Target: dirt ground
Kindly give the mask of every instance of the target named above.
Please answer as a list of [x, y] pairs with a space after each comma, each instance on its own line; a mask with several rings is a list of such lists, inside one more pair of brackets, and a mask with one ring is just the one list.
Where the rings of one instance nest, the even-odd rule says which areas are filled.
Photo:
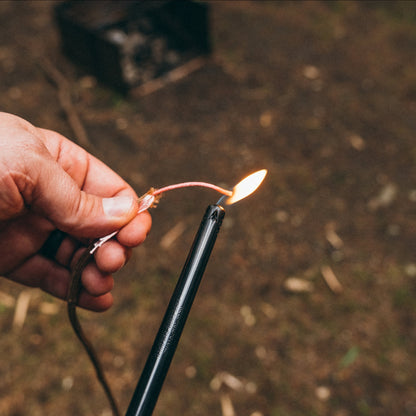
[[[231, 187], [246, 174], [264, 167], [270, 171], [265, 183], [257, 193], [228, 211], [155, 411], [156, 415], [291, 416], [416, 415], [416, 236], [416, 2], [327, 2], [217, 1], [211, 3], [211, 28], [214, 53], [202, 69], [145, 97], [127, 98], [98, 83], [62, 55], [52, 12], [55, 2], [43, 1], [22, 2], [2, 1], [0, 5], [0, 108], [77, 140], [59, 101], [57, 87], [44, 75], [46, 59], [66, 77], [74, 104], [92, 144], [92, 152], [128, 180], [140, 195], [150, 187], [197, 179]], [[213, 191], [192, 189], [168, 193], [153, 214], [153, 229], [145, 244], [135, 250], [132, 260], [116, 277], [114, 308], [103, 314], [81, 312], [81, 319], [100, 354], [121, 408], [126, 410], [154, 337], [206, 206], [219, 198]], [[60, 415], [109, 416], [109, 408], [85, 354], [69, 327], [64, 302], [2, 279], [0, 283], [0, 415]], [[30, 301], [23, 325], [13, 324], [17, 304]], [[331, 286], [331, 276], [339, 286]]]

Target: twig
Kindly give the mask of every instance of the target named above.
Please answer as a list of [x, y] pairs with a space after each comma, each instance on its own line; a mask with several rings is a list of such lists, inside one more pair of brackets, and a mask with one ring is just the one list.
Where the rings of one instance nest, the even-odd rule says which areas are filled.
[[211, 380], [210, 385], [211, 389], [215, 391], [219, 391], [221, 389], [222, 385], [225, 385], [235, 391], [240, 391], [244, 390], [244, 383], [236, 377], [228, 372], [222, 371], [215, 375], [215, 377]]
[[235, 416], [235, 412], [234, 409], [230, 396], [227, 394], [222, 394], [220, 397], [221, 406], [222, 412], [222, 416]]
[[74, 107], [70, 91], [71, 89], [68, 81], [62, 73], [45, 57], [40, 64], [41, 67], [47, 76], [56, 86], [58, 90], [58, 96], [60, 104], [66, 115], [68, 122], [74, 133], [78, 144], [88, 149], [92, 148], [92, 146], [85, 129]]
[[332, 269], [328, 266], [322, 266], [321, 271], [323, 277], [328, 286], [333, 293], [338, 294], [342, 293], [343, 289], [343, 287], [337, 278], [335, 274]]
[[325, 235], [327, 240], [331, 245], [334, 249], [339, 250], [343, 247], [343, 241], [340, 237], [336, 232], [335, 227], [335, 222], [331, 222], [325, 225]]
[[185, 77], [191, 73], [199, 69], [207, 62], [207, 58], [203, 57], [197, 57], [176, 68], [157, 78], [149, 81], [132, 89], [129, 94], [133, 97], [140, 97], [148, 95], [158, 90], [171, 83], [176, 82]]
[[185, 230], [186, 226], [184, 222], [180, 221], [163, 236], [160, 242], [160, 246], [164, 249], [168, 249], [182, 234]]
[[31, 290], [23, 290], [19, 295], [17, 299], [16, 304], [13, 322], [13, 330], [19, 330], [22, 328], [26, 318], [32, 292]]
[[292, 293], [308, 293], [313, 292], [314, 288], [313, 283], [310, 281], [303, 279], [295, 277], [290, 277], [285, 280], [284, 284], [284, 288], [287, 292]]

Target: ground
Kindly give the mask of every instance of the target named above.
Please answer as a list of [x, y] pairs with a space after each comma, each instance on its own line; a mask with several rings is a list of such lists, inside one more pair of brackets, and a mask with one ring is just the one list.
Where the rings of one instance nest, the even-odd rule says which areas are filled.
[[[0, 108], [77, 140], [59, 101], [56, 85], [46, 76], [45, 62], [50, 61], [68, 80], [74, 105], [91, 142], [91, 151], [127, 179], [141, 195], [150, 188], [187, 180], [203, 180], [231, 187], [246, 174], [263, 167], [270, 170], [266, 181], [257, 193], [228, 211], [155, 411], [157, 415], [291, 416], [302, 415], [416, 415], [416, 324], [416, 242], [416, 4], [412, 2], [327, 2], [217, 1], [211, 3], [212, 58], [200, 70], [147, 96], [127, 98], [96, 82], [62, 55], [49, 1], [0, 2]], [[145, 244], [135, 250], [132, 260], [116, 277], [114, 308], [103, 314], [81, 312], [81, 318], [99, 352], [122, 409], [126, 409], [206, 205], [216, 201], [218, 196], [209, 190], [184, 190], [167, 194], [153, 212], [153, 229]], [[108, 406], [91, 367], [67, 321], [64, 303], [36, 290], [30, 290], [1, 279], [0, 300], [0, 415], [109, 415]], [[28, 312], [22, 326], [13, 323], [15, 309], [29, 298]], [[340, 286], [330, 288], [326, 280], [334, 275]], [[292, 288], [293, 277], [300, 282], [306, 293]]]

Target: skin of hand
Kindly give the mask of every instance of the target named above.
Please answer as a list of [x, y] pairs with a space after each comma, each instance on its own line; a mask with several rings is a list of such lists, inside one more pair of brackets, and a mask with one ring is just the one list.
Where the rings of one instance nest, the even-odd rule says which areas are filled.
[[[17, 116], [0, 112], [0, 275], [25, 285], [39, 288], [61, 299], [66, 298], [70, 277], [70, 271], [88, 241], [120, 229], [116, 237], [99, 248], [94, 255], [94, 261], [87, 265], [82, 276], [83, 289], [79, 299], [79, 306], [94, 311], [103, 311], [111, 307], [113, 300], [111, 292], [114, 282], [112, 275], [126, 263], [131, 254], [131, 249], [144, 241], [151, 227], [151, 218], [147, 211], [138, 215], [138, 197], [132, 188], [110, 168], [74, 143], [53, 131], [37, 128]], [[39, 251], [51, 233], [58, 228], [67, 234], [57, 252], [54, 261], [42, 256]]]

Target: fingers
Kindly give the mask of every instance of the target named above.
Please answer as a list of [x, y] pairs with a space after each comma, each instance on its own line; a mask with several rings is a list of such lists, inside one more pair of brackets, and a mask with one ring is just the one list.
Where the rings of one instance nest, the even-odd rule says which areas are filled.
[[113, 304], [113, 295], [109, 292], [103, 295], [98, 297], [94, 297], [83, 291], [80, 296], [78, 306], [96, 312], [103, 312], [109, 309]]
[[69, 266], [74, 256], [74, 253], [80, 248], [81, 244], [79, 241], [69, 236], [62, 241], [62, 242], [58, 249], [54, 258], [56, 262], [65, 267]]
[[[137, 214], [138, 208], [137, 195], [129, 185], [118, 175], [102, 162], [94, 157], [83, 149], [59, 134], [48, 130], [38, 129], [52, 157], [56, 161], [54, 170], [51, 174], [38, 176], [39, 195], [43, 196], [37, 202], [58, 227], [78, 237], [88, 237], [92, 238], [104, 235], [121, 228], [131, 220]], [[50, 189], [50, 177], [56, 182], [60, 181], [60, 185], [48, 194], [46, 184]], [[53, 204], [47, 201], [50, 193]], [[42, 187], [42, 178], [47, 182]]]
[[105, 294], [109, 292], [113, 289], [114, 285], [114, 280], [111, 274], [105, 273], [98, 269], [94, 262], [87, 265], [82, 274], [82, 283], [83, 287], [88, 294], [94, 297], [97, 297]]
[[130, 221], [137, 214], [138, 204], [133, 196], [117, 196], [113, 198], [103, 198], [99, 196], [81, 191], [70, 177], [57, 165], [51, 163], [43, 169], [36, 184], [36, 198], [32, 202], [32, 207], [38, 212], [50, 220], [59, 229], [79, 238], [94, 238], [105, 235], [120, 228]]
[[[8, 277], [19, 283], [34, 287], [38, 287], [48, 293], [56, 297], [64, 300], [66, 299], [71, 276], [69, 270], [55, 262], [40, 256], [34, 256], [13, 272]], [[82, 290], [79, 297], [78, 306], [90, 310], [99, 312], [104, 311], [111, 307], [113, 303], [113, 298], [111, 292], [115, 282], [110, 274], [100, 271], [94, 263], [89, 263], [82, 274]]]
[[129, 222], [136, 215], [138, 208], [137, 195], [123, 179], [104, 164], [80, 147], [56, 133], [36, 128], [28, 123], [16, 117], [7, 117], [8, 126], [0, 126], [0, 143], [3, 151], [0, 156], [1, 176], [5, 192], [0, 197], [0, 220], [7, 220], [17, 215], [22, 215], [25, 207], [30, 207], [31, 211], [35, 212], [46, 218], [59, 229], [80, 238], [95, 238], [119, 229]]
[[34, 214], [28, 214], [23, 217], [19, 217], [8, 221], [0, 233], [0, 275], [7, 275], [22, 264], [35, 253], [40, 250], [50, 234], [54, 230], [54, 226], [46, 219]]
[[142, 244], [145, 240], [150, 230], [151, 224], [151, 216], [147, 211], [138, 215], [127, 225], [119, 231], [115, 239], [110, 240], [97, 250], [95, 254], [95, 260], [100, 270], [109, 273], [114, 273], [126, 264], [131, 256], [131, 248]]
[[[150, 228], [151, 218], [148, 213], [141, 213], [131, 223], [120, 231], [119, 241], [115, 239], [109, 241], [97, 250], [95, 254], [95, 260], [86, 267], [82, 275], [82, 282], [83, 290], [79, 299], [79, 305], [89, 310], [101, 311], [110, 307], [113, 302], [110, 292], [113, 288], [114, 281], [111, 275], [125, 265], [131, 256], [132, 251], [129, 246], [135, 246], [143, 242]], [[30, 252], [35, 249], [33, 244], [25, 243], [28, 247], [26, 255], [19, 264], [16, 264], [13, 272], [8, 273], [8, 277], [26, 286], [38, 287], [59, 298], [66, 299], [70, 276], [70, 266], [74, 267], [76, 261], [85, 248], [80, 241], [68, 236], [62, 240], [53, 260], [40, 255], [29, 256]], [[16, 234], [16, 239], [22, 248], [23, 243], [22, 238], [17, 239], [23, 233], [17, 232], [20, 228], [16, 227], [15, 233], [9, 233], [9, 237]], [[27, 228], [25, 222], [21, 220], [23, 228]], [[3, 254], [7, 252], [7, 247], [3, 247]]]
[[[79, 243], [76, 239], [94, 239], [120, 229], [116, 239], [107, 243], [95, 253], [95, 262], [87, 266], [82, 276], [83, 291], [80, 297], [80, 306], [94, 310], [104, 310], [111, 306], [113, 300], [110, 292], [114, 284], [111, 274], [121, 268], [130, 259], [131, 249], [144, 241], [151, 227], [151, 219], [148, 213], [137, 215], [138, 207], [137, 196], [133, 189], [118, 175], [103, 163], [75, 144], [57, 133], [37, 128], [18, 117], [0, 113], [0, 142], [2, 149], [0, 156], [0, 173], [5, 191], [0, 197], [0, 231], [6, 238], [0, 239], [0, 273], [26, 285], [38, 287], [62, 299], [66, 297], [70, 278], [69, 265], [72, 261], [74, 253], [79, 252]], [[42, 257], [39, 253], [48, 237], [56, 228], [74, 237], [64, 239], [57, 251], [44, 251]], [[45, 257], [56, 256], [51, 260]]]
[[42, 129], [38, 129], [47, 148], [54, 159], [63, 170], [75, 181], [79, 188], [88, 193], [98, 195], [102, 197], [125, 196], [138, 197], [134, 191], [123, 179], [104, 163], [87, 152], [85, 150], [63, 136], [53, 131]]
[[120, 230], [117, 235], [117, 240], [123, 245], [127, 247], [134, 247], [142, 244], [145, 240], [150, 231], [152, 223], [152, 219], [149, 213], [147, 211], [135, 216], [132, 221]]
[[110, 240], [101, 247], [94, 255], [96, 263], [100, 270], [106, 273], [114, 273], [121, 269], [127, 262], [131, 256], [131, 249], [125, 247], [121, 245], [115, 240]]

